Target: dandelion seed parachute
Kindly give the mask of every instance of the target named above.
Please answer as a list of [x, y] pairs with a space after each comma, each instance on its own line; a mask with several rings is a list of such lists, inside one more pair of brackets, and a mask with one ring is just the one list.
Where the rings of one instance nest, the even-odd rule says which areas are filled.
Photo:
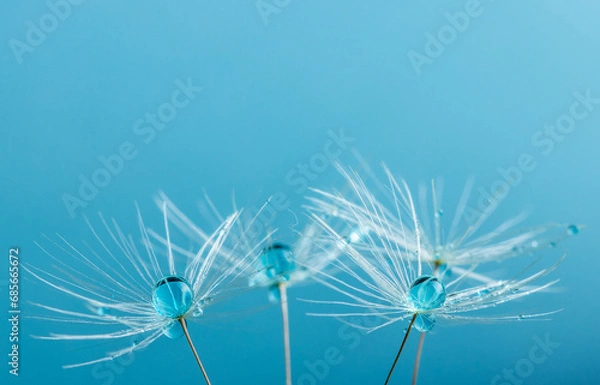
[[[115, 220], [108, 221], [100, 214], [101, 232], [88, 223], [95, 246], [84, 241], [85, 247], [81, 250], [59, 235], [54, 239], [47, 237], [38, 246], [56, 265], [54, 272], [31, 266], [24, 266], [29, 274], [60, 293], [78, 301], [84, 310], [34, 303], [37, 307], [50, 314], [33, 317], [46, 321], [81, 325], [90, 328], [90, 332], [78, 334], [72, 332], [63, 334], [55, 333], [37, 338], [64, 341], [122, 341], [126, 346], [118, 350], [109, 352], [103, 357], [65, 366], [71, 368], [112, 360], [136, 350], [146, 348], [163, 335], [174, 339], [185, 335], [207, 383], [210, 382], [189, 335], [187, 321], [199, 317], [215, 298], [219, 298], [225, 293], [229, 293], [237, 277], [238, 267], [220, 256], [223, 247], [234, 248], [237, 242], [230, 237], [240, 217], [240, 212], [236, 212], [224, 219], [214, 232], [207, 235], [206, 241], [196, 249], [193, 258], [185, 259], [182, 264], [175, 260], [169, 234], [169, 213], [166, 204], [162, 207], [167, 249], [165, 256], [159, 256], [150, 240], [149, 234], [138, 207], [138, 225], [141, 237], [139, 244], [123, 231]], [[236, 263], [250, 263], [255, 255], [241, 253]], [[137, 340], [132, 344], [127, 344], [127, 340], [133, 337]], [[91, 327], [102, 328], [102, 332], [92, 331]]]
[[[312, 223], [296, 234], [298, 238], [292, 245], [274, 240], [275, 231], [267, 231], [262, 224], [256, 222], [262, 211], [271, 202], [267, 201], [263, 207], [252, 217], [238, 222], [234, 231], [234, 238], [238, 239], [238, 248], [221, 248], [219, 251], [225, 260], [236, 261], [239, 253], [256, 254], [259, 258], [238, 265], [238, 274], [246, 278], [249, 287], [267, 288], [269, 300], [273, 303], [279, 303], [281, 308], [286, 369], [286, 384], [291, 385], [292, 378], [291, 369], [291, 356], [289, 334], [288, 301], [287, 292], [290, 287], [307, 283], [319, 271], [327, 271], [332, 262], [339, 257], [347, 245], [359, 240], [362, 234], [348, 229], [340, 230], [345, 236], [340, 242], [333, 244], [323, 238], [325, 234], [319, 225]], [[170, 218], [175, 226], [185, 234], [194, 243], [206, 242], [209, 234], [182, 212], [163, 194], [158, 197], [158, 204], [165, 202], [173, 214]], [[222, 216], [206, 195], [204, 205], [209, 211], [204, 213], [204, 217], [213, 217], [221, 221]], [[165, 244], [166, 240], [154, 234], [161, 244]], [[263, 249], [256, 249], [256, 244], [264, 244]], [[252, 230], [256, 224], [262, 231]]]
[[[477, 282], [466, 288], [458, 289], [458, 283], [465, 284], [466, 277], [472, 277], [476, 264], [471, 259], [469, 268], [461, 271], [458, 277], [447, 283], [442, 282], [443, 276], [437, 273], [441, 264], [436, 265], [433, 252], [422, 246], [422, 242], [429, 245], [422, 225], [417, 217], [414, 202], [405, 181], [398, 182], [387, 172], [389, 184], [387, 190], [392, 202], [389, 208], [377, 199], [356, 172], [341, 170], [352, 188], [357, 201], [353, 202], [342, 196], [317, 190], [318, 197], [311, 198], [314, 222], [319, 224], [331, 237], [331, 242], [336, 243], [343, 239], [321, 216], [324, 212], [342, 219], [350, 226], [357, 226], [367, 234], [363, 242], [347, 247], [348, 262], [333, 262], [346, 278], [332, 276], [322, 272], [318, 274], [324, 285], [347, 297], [348, 301], [308, 301], [335, 307], [344, 307], [352, 310], [324, 313], [313, 313], [312, 315], [337, 317], [376, 316], [381, 319], [380, 324], [374, 327], [352, 326], [372, 331], [403, 320], [411, 319], [408, 332], [414, 327], [423, 332], [431, 330], [437, 321], [490, 322], [503, 322], [546, 317], [554, 312], [503, 316], [470, 315], [545, 289], [558, 281], [552, 281], [536, 286], [531, 285], [554, 270], [562, 259], [554, 265], [522, 278], [516, 277], [505, 280], [496, 280], [483, 276], [475, 276], [483, 282]], [[479, 237], [474, 250], [480, 252], [490, 239], [498, 239], [498, 233]], [[430, 265], [433, 274], [425, 274], [424, 269]], [[388, 382], [397, 359], [389, 372]], [[514, 244], [516, 238], [510, 238], [509, 244]], [[398, 359], [404, 345], [405, 339], [398, 354]], [[472, 227], [467, 235], [472, 235]]]
[[[402, 231], [406, 227], [411, 227], [413, 219], [408, 214], [398, 221], [395, 217], [398, 209], [406, 211], [414, 205], [411, 191], [403, 180], [397, 181], [388, 169], [384, 166], [389, 185], [385, 185], [372, 175], [373, 182], [386, 197], [386, 204], [375, 198], [360, 176], [337, 166], [344, 177], [355, 190], [356, 200], [350, 200], [345, 196], [320, 190], [314, 190], [318, 195], [309, 198], [312, 204], [309, 208], [312, 212], [340, 218], [352, 224], [362, 223], [374, 227], [381, 226], [376, 222], [369, 222], [370, 210], [376, 209], [384, 221], [397, 222], [395, 227], [376, 229], [384, 233], [398, 247], [405, 251], [407, 258], [415, 258], [418, 248], [422, 260], [437, 269], [437, 275], [462, 274], [472, 266], [488, 262], [498, 262], [506, 259], [533, 254], [542, 250], [555, 247], [562, 241], [580, 232], [582, 226], [553, 223], [532, 227], [518, 227], [528, 216], [521, 214], [504, 222], [488, 233], [477, 235], [483, 225], [499, 206], [500, 202], [491, 204], [481, 211], [469, 208], [468, 203], [473, 187], [473, 180], [468, 180], [448, 228], [444, 227], [445, 210], [441, 209], [442, 195], [439, 185], [432, 181], [431, 186], [431, 203], [433, 215], [433, 225], [423, 225], [429, 223], [428, 196], [428, 189], [421, 188], [419, 201], [423, 215], [419, 218], [418, 227], [412, 234]], [[470, 274], [470, 278], [486, 281], [486, 277], [476, 274]], [[461, 230], [462, 221], [467, 221], [467, 226]]]

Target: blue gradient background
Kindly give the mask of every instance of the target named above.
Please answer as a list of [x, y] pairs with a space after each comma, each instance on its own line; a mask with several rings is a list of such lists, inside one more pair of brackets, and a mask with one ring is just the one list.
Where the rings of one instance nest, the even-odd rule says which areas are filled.
[[[204, 190], [226, 211], [234, 190], [237, 201], [258, 204], [276, 191], [284, 192], [299, 213], [304, 193], [286, 179], [289, 172], [322, 151], [330, 131], [343, 127], [353, 145], [373, 167], [382, 160], [413, 185], [440, 175], [446, 182], [445, 208], [452, 210], [469, 175], [486, 188], [500, 178], [497, 168], [513, 166], [524, 152], [535, 157], [537, 165], [510, 194], [490, 222], [490, 228], [526, 208], [532, 212], [528, 225], [555, 221], [587, 224], [583, 234], [562, 244], [570, 255], [554, 275], [561, 279], [561, 292], [536, 296], [506, 307], [507, 312], [566, 308], [550, 322], [439, 327], [426, 343], [419, 383], [484, 384], [528, 355], [534, 336], [548, 334], [561, 345], [522, 384], [600, 384], [600, 339], [596, 326], [600, 308], [598, 297], [598, 189], [600, 104], [546, 156], [531, 140], [534, 134], [568, 111], [577, 91], [600, 97], [600, 29], [598, 22], [600, 3], [593, 1], [481, 1], [482, 12], [418, 77], [407, 55], [411, 49], [422, 53], [428, 31], [434, 34], [447, 23], [444, 13], [464, 10], [465, 0], [418, 5], [392, 1], [292, 1], [264, 24], [253, 1], [84, 1], [19, 65], [9, 45], [10, 38], [24, 41], [27, 20], [36, 21], [49, 10], [45, 2], [9, 0], [0, 4], [0, 117], [0, 175], [2, 260], [0, 281], [7, 278], [8, 247], [20, 246], [22, 262], [47, 266], [33, 242], [43, 234], [59, 233], [76, 242], [91, 237], [80, 214], [94, 215], [98, 211], [117, 217], [124, 228], [135, 230], [134, 200], [159, 224], [151, 196], [161, 188], [189, 212]], [[115, 384], [202, 383], [185, 340], [163, 340], [136, 354], [132, 365], [97, 370], [114, 374], [99, 378], [90, 367], [66, 371], [60, 365], [76, 361], [82, 345], [34, 340], [28, 335], [52, 332], [52, 325], [28, 319], [21, 322], [21, 365], [18, 379], [8, 375], [8, 364], [1, 364], [1, 384]], [[199, 348], [214, 383], [282, 384], [283, 368], [278, 307], [268, 306], [265, 292], [251, 292], [244, 297], [244, 304], [256, 311], [232, 317], [225, 322], [191, 325]], [[328, 347], [338, 348], [343, 359], [314, 384], [382, 384], [402, 336], [403, 325], [395, 325], [369, 335], [348, 335], [336, 320], [304, 317], [312, 307], [295, 298], [327, 298], [321, 287], [309, 286], [291, 290], [293, 369], [297, 379], [307, 371], [305, 363], [322, 359]], [[76, 193], [80, 175], [90, 176], [100, 165], [98, 157], [115, 153], [123, 141], [132, 141], [140, 153], [72, 220], [60, 197]], [[131, 131], [134, 122], [169, 99], [176, 80], [189, 78], [204, 89], [151, 143], [145, 144]], [[26, 278], [20, 285], [24, 314], [33, 310], [24, 302], [34, 299], [60, 300], [59, 295]], [[413, 336], [392, 382], [408, 384], [417, 339]], [[330, 167], [309, 184], [318, 187], [338, 187], [339, 179]], [[8, 353], [8, 322], [0, 325], [2, 358]], [[8, 309], [7, 289], [2, 284], [0, 309]], [[104, 346], [91, 343], [85, 353], [103, 353]], [[280, 215], [274, 225], [286, 228], [290, 216]], [[346, 150], [340, 160], [354, 162], [351, 150]]]

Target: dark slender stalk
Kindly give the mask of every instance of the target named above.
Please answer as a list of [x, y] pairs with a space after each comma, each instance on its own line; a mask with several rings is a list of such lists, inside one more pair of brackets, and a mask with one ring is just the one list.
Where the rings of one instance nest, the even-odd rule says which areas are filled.
[[284, 349], [285, 354], [286, 376], [286, 385], [292, 385], [291, 360], [290, 337], [289, 332], [289, 321], [288, 308], [287, 291], [284, 282], [277, 285], [279, 290], [283, 327]]
[[391, 368], [384, 384], [384, 385], [388, 385], [389, 382], [396, 365], [402, 352], [408, 337], [418, 314], [414, 314], [412, 318], [400, 347], [395, 359]]
[[416, 356], [413, 372], [412, 385], [416, 385], [417, 381], [420, 363], [425, 337], [426, 333], [422, 332], [420, 336], [419, 343], [417, 351]]
[[206, 371], [197, 352], [193, 343], [190, 336], [185, 319], [181, 318], [180, 317], [179, 321], [182, 327], [187, 340], [190, 346], [194, 356], [199, 366], [204, 378], [207, 385], [211, 385], [211, 383], [209, 379]]

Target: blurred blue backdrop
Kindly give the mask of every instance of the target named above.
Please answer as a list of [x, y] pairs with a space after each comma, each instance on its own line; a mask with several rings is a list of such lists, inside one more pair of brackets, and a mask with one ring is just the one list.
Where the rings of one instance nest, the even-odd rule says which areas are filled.
[[[56, 0], [26, 1], [9, 0], [0, 4], [0, 108], [1, 114], [0, 167], [2, 263], [0, 308], [8, 310], [8, 249], [19, 246], [21, 262], [49, 266], [33, 243], [43, 234], [59, 233], [77, 243], [91, 237], [81, 215], [93, 216], [98, 211], [117, 218], [125, 229], [135, 231], [135, 200], [160, 225], [152, 197], [161, 188], [186, 211], [193, 211], [204, 190], [227, 212], [234, 191], [237, 202], [259, 205], [270, 195], [281, 191], [299, 215], [307, 187], [338, 188], [339, 177], [323, 155], [334, 154], [343, 163], [355, 164], [356, 151], [374, 168], [382, 161], [413, 185], [441, 176], [446, 181], [444, 209], [454, 209], [466, 178], [475, 176], [477, 188], [487, 190], [525, 155], [529, 163], [490, 222], [490, 227], [524, 210], [531, 210], [528, 225], [554, 221], [588, 225], [581, 235], [562, 244], [569, 256], [556, 272], [561, 290], [507, 306], [506, 311], [565, 309], [550, 322], [439, 327], [426, 343], [420, 377], [420, 384], [600, 384], [600, 338], [594, 326], [600, 311], [594, 275], [600, 267], [596, 243], [600, 221], [598, 213], [600, 116], [599, 2], [455, 0], [424, 4], [389, 1], [208, 1], [200, 2]], [[309, 318], [303, 315], [314, 307], [296, 298], [327, 298], [323, 287], [307, 286], [290, 290], [294, 384], [382, 384], [406, 326], [398, 324], [369, 335], [352, 334], [333, 319]], [[202, 383], [185, 340], [162, 340], [135, 355], [133, 361], [63, 371], [61, 365], [76, 362], [83, 346], [35, 340], [28, 336], [51, 333], [53, 325], [25, 318], [21, 322], [20, 377], [9, 376], [9, 365], [2, 363], [1, 384], [60, 384]], [[283, 384], [283, 364], [279, 307], [269, 306], [264, 292], [251, 292], [243, 300], [256, 311], [219, 322], [191, 326], [213, 383]], [[525, 377], [509, 380], [502, 374], [527, 358], [537, 336], [561, 343]], [[27, 300], [60, 300], [60, 295], [29, 279], [20, 283], [23, 317], [31, 310]], [[413, 335], [392, 382], [409, 383], [417, 340]], [[314, 376], [308, 368], [334, 347], [342, 358], [323, 375]], [[10, 323], [2, 322], [0, 347], [7, 360]], [[286, 228], [294, 220], [282, 212], [272, 226]], [[89, 344], [85, 354], [105, 352], [103, 344]], [[117, 155], [121, 158], [107, 172], [103, 163]], [[80, 187], [94, 180], [100, 188]], [[548, 258], [556, 258], [561, 252], [553, 249]]]

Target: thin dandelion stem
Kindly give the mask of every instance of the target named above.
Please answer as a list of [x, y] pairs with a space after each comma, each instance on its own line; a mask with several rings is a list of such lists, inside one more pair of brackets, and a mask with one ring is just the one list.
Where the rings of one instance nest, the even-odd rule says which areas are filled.
[[284, 347], [285, 354], [286, 376], [286, 385], [292, 385], [291, 360], [290, 340], [289, 329], [289, 320], [288, 307], [287, 292], [285, 284], [281, 283], [277, 285], [278, 287], [280, 295], [281, 311], [282, 315], [283, 329]]
[[199, 356], [193, 343], [190, 336], [185, 319], [181, 318], [179, 320], [187, 340], [190, 346], [196, 360], [202, 373], [204, 378], [207, 385], [211, 385], [211, 383], [209, 379], [206, 371]]
[[385, 382], [384, 385], [388, 385], [389, 382], [396, 365], [402, 352], [408, 337], [415, 321], [417, 316], [416, 312], [412, 318], [400, 347], [392, 366], [389, 372]]
[[425, 337], [426, 333], [422, 332], [420, 336], [414, 367], [413, 372], [412, 385], [416, 385], [417, 381], [420, 363]]

